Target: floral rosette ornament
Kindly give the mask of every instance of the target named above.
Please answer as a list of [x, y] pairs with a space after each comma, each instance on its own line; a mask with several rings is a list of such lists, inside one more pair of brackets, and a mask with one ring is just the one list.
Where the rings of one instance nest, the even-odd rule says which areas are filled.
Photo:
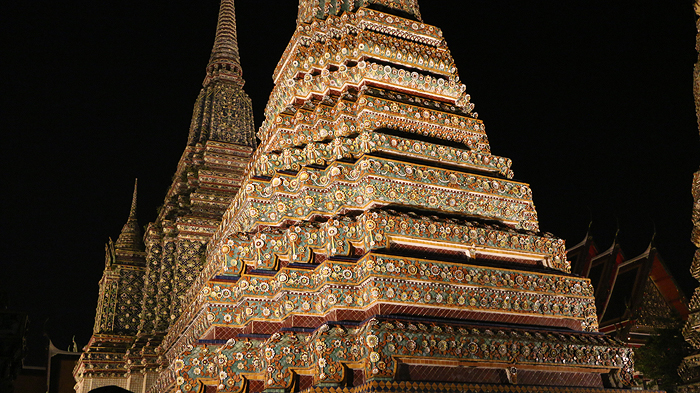
[[342, 382], [346, 380], [347, 367], [343, 364], [357, 361], [357, 351], [353, 350], [355, 341], [354, 332], [350, 331], [344, 327], [340, 326], [331, 327], [328, 325], [322, 325], [316, 332], [314, 336], [309, 340], [310, 347], [313, 348], [312, 356], [312, 361], [315, 366], [313, 369], [314, 375], [314, 384], [319, 384], [323, 386], [341, 386]]
[[294, 369], [308, 368], [310, 358], [305, 344], [307, 335], [289, 332], [276, 333], [271, 336], [262, 348], [262, 366], [265, 378], [264, 383], [265, 389], [287, 389], [293, 384]]

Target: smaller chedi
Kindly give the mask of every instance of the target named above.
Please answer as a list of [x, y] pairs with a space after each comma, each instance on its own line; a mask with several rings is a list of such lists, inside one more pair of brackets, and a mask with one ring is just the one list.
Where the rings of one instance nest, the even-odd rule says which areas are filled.
[[[137, 325], [131, 332], [97, 331], [76, 371], [79, 393], [101, 384], [118, 384], [135, 392], [209, 392], [522, 391], [586, 391], [591, 388], [623, 389], [631, 385], [633, 366], [632, 351], [623, 343], [599, 333], [593, 289], [588, 279], [571, 275], [563, 240], [541, 233], [529, 185], [513, 180], [510, 159], [492, 154], [483, 121], [479, 120], [440, 29], [422, 21], [417, 0], [300, 0], [295, 31], [272, 76], [275, 82], [255, 144], [249, 101], [242, 89], [233, 0], [222, 0], [214, 48], [203, 89], [195, 107], [189, 141], [163, 209], [144, 235], [145, 250]], [[121, 297], [109, 305], [119, 315]]]
[[100, 287], [97, 315], [93, 335], [74, 371], [77, 393], [83, 393], [102, 386], [114, 385], [136, 392], [146, 392], [169, 365], [161, 344], [162, 339], [187, 305], [183, 303], [184, 296], [204, 266], [207, 241], [219, 225], [223, 213], [238, 190], [249, 157], [255, 146], [251, 100], [244, 91], [236, 35], [234, 6], [232, 1], [221, 2], [215, 42], [207, 67], [202, 89], [196, 100], [186, 145], [155, 222], [149, 223], [142, 237], [136, 220], [135, 197], [129, 219], [116, 244], [107, 244], [107, 263]]

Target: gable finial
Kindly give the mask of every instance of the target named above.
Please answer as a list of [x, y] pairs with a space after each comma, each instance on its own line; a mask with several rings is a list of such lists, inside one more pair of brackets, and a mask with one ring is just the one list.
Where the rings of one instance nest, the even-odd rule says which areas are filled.
[[650, 251], [653, 247], [654, 249], [655, 240], [657, 233], [657, 228], [654, 220], [652, 219], [651, 219], [653, 227], [653, 231], [648, 248]]
[[591, 230], [593, 223], [593, 217], [592, 210], [589, 205], [587, 208], [589, 215], [589, 222], [587, 230], [587, 235], [590, 235]]

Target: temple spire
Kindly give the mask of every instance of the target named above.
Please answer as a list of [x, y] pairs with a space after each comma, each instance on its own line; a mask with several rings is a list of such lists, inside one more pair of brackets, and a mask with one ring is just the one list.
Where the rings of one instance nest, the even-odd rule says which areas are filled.
[[235, 82], [241, 86], [243, 85], [242, 73], [237, 37], [237, 33], [234, 0], [221, 0], [217, 26], [215, 40], [207, 68], [207, 75], [203, 84], [205, 86], [216, 80], [227, 80]]
[[242, 88], [244, 83], [240, 61], [237, 39], [234, 0], [221, 0], [215, 39], [202, 89], [196, 101], [188, 138], [188, 145], [204, 144], [208, 141], [212, 141], [237, 144], [254, 148], [256, 143], [253, 119], [252, 104], [249, 98]]
[[136, 178], [135, 180], [134, 189], [132, 197], [132, 201], [130, 209], [129, 218], [129, 220], [133, 219], [135, 220], [137, 219], [136, 215], [137, 209], [137, 193], [138, 179]]
[[135, 182], [129, 216], [115, 244], [115, 248], [121, 250], [129, 250], [140, 251], [143, 249], [143, 245], [141, 237], [141, 233], [136, 215], [137, 213], [137, 192], [138, 178]]

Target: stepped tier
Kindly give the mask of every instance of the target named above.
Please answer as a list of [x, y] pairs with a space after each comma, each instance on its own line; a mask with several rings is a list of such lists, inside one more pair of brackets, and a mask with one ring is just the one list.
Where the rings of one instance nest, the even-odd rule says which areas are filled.
[[351, 211], [362, 211], [378, 206], [395, 205], [446, 212], [467, 214], [497, 221], [516, 229], [537, 230], [536, 214], [529, 187], [525, 184], [512, 181], [465, 173], [378, 157], [363, 157], [354, 164], [335, 162], [324, 169], [309, 167], [293, 175], [278, 173], [270, 180], [251, 180], [246, 183], [243, 193], [239, 193], [232, 203], [232, 208], [224, 215], [224, 224], [236, 232], [248, 232], [258, 225], [280, 225], [285, 221], [298, 221], [317, 216], [330, 216]]
[[268, 390], [301, 390], [312, 386], [325, 387], [343, 386], [365, 388], [381, 380], [409, 380], [418, 375], [422, 381], [470, 382], [475, 379], [484, 379], [492, 383], [526, 383], [547, 377], [555, 383], [594, 387], [601, 385], [601, 374], [612, 374], [623, 380], [631, 380], [631, 350], [620, 343], [596, 333], [538, 331], [505, 327], [488, 327], [480, 324], [427, 322], [418, 318], [405, 319], [379, 316], [361, 323], [345, 322], [328, 322], [315, 329], [284, 329], [272, 334], [241, 334], [229, 340], [201, 340], [196, 344], [187, 346], [182, 353], [186, 360], [175, 360], [172, 367], [177, 374], [175, 384], [185, 391], [193, 389], [192, 381], [208, 381], [219, 392], [240, 392], [255, 385]]
[[365, 131], [352, 138], [337, 138], [330, 142], [323, 143], [313, 142], [306, 144], [304, 148], [297, 147], [284, 149], [280, 152], [261, 156], [259, 160], [251, 170], [250, 175], [260, 177], [270, 177], [277, 172], [298, 171], [302, 166], [317, 165], [327, 165], [334, 160], [345, 159], [356, 159], [366, 154], [397, 156], [425, 161], [433, 165], [458, 168], [464, 170], [470, 170], [512, 178], [513, 174], [510, 168], [511, 163], [510, 159], [479, 153], [466, 148], [454, 147], [389, 134], [390, 130], [378, 130], [374, 132]]
[[235, 332], [264, 333], [272, 327], [298, 327], [313, 328], [342, 314], [361, 321], [375, 314], [406, 313], [427, 316], [472, 319], [502, 323], [519, 321], [530, 325], [553, 326], [576, 330], [595, 331], [597, 326], [592, 288], [586, 279], [536, 272], [490, 267], [479, 265], [370, 253], [357, 260], [326, 260], [319, 265], [291, 264], [281, 269], [275, 275], [264, 275], [260, 272], [244, 273], [241, 277], [219, 276], [208, 281], [190, 309], [198, 312], [187, 315], [183, 320], [190, 320], [197, 315], [206, 319], [201, 326], [185, 324], [173, 327], [178, 334], [171, 335], [185, 345], [190, 344], [211, 328], [215, 338]]

